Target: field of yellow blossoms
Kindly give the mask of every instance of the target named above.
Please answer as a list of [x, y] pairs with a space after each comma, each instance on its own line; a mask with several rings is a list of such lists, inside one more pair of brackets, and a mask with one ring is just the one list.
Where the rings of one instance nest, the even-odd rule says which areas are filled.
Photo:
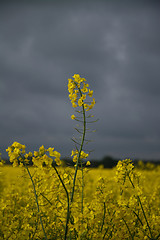
[[[158, 167], [153, 170], [148, 170], [134, 169], [132, 164], [127, 161], [119, 162], [116, 168], [112, 169], [98, 169], [86, 168], [84, 172], [84, 193], [83, 213], [81, 210], [81, 186], [80, 182], [81, 176], [78, 174], [75, 193], [75, 201], [72, 206], [72, 212], [67, 239], [159, 239], [160, 234], [160, 170]], [[48, 239], [64, 239], [67, 205], [66, 195], [64, 189], [57, 176], [54, 169], [49, 171], [44, 169], [40, 172], [36, 169], [30, 166], [30, 171], [33, 175], [36, 187], [39, 203], [40, 211], [38, 215], [32, 185], [28, 176], [24, 168], [7, 166], [1, 166], [0, 171], [0, 239], [13, 239], [17, 240], [38, 239], [45, 239], [39, 218], [39, 214], [41, 215], [47, 238]], [[64, 182], [67, 188], [71, 190], [72, 177], [74, 168], [59, 168], [59, 172], [63, 177]]]
[[160, 169], [158, 166], [149, 170], [145, 170], [141, 163], [139, 168], [135, 168], [131, 160], [127, 159], [118, 162], [117, 166], [113, 169], [108, 170], [101, 168], [96, 169], [88, 168], [92, 163], [86, 159], [89, 157], [88, 143], [91, 141], [86, 138], [86, 134], [94, 131], [89, 126], [95, 122], [94, 117], [91, 112], [96, 102], [93, 97], [93, 90], [91, 90], [85, 78], [81, 78], [79, 74], [74, 74], [72, 79], [68, 79], [68, 84], [69, 98], [76, 113], [71, 115], [71, 120], [77, 122], [76, 128], [77, 136], [73, 138], [74, 147], [71, 151], [71, 155], [74, 165], [73, 167], [64, 167], [61, 159], [61, 155], [53, 146], [46, 149], [43, 145], [36, 151], [27, 153], [25, 145], [15, 142], [6, 149], [12, 166], [7, 166], [0, 160], [0, 239], [5, 240], [84, 240], [109, 239], [120, 240], [124, 239], [129, 240], [139, 240], [143, 239], [156, 240], [160, 239]]

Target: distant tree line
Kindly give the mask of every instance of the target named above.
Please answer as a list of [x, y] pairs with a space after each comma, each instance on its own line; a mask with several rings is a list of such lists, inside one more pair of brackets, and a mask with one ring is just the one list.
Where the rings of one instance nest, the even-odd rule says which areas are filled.
[[[91, 164], [91, 165], [87, 167], [93, 168], [96, 168], [102, 166], [100, 167], [107, 168], [111, 168], [115, 167], [120, 159], [116, 159], [110, 156], [105, 156], [100, 160], [96, 159], [94, 160], [90, 160]], [[159, 165], [160, 165], [160, 160], [148, 160], [142, 159], [144, 160], [138, 159], [134, 159], [133, 162], [136, 167], [143, 169], [152, 169]], [[72, 159], [68, 158], [64, 158], [63, 161], [64, 166], [74, 166], [75, 163], [73, 163]]]
[[[116, 159], [110, 156], [105, 156], [100, 160], [97, 159], [91, 160], [90, 159], [91, 165], [86, 167], [95, 168], [96, 168], [101, 166], [105, 168], [111, 168], [115, 167], [120, 159]], [[146, 160], [134, 159], [133, 162], [136, 167], [144, 169], [152, 169], [157, 166], [160, 165], [160, 160], [154, 161], [156, 160]], [[73, 167], [75, 164], [71, 158], [63, 158], [62, 161], [62, 166], [68, 166]], [[32, 161], [32, 157], [31, 156], [29, 160], [29, 164], [32, 166], [33, 165]], [[11, 165], [11, 164], [8, 159], [4, 159], [6, 164]], [[55, 164], [53, 161], [53, 165]], [[84, 163], [85, 165], [85, 162]]]

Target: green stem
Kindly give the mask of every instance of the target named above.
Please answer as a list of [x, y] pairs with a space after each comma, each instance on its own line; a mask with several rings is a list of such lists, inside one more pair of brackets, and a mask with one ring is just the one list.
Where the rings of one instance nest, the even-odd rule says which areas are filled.
[[[138, 194], [137, 198], [140, 204], [142, 211], [143, 214], [147, 225], [151, 236], [151, 240], [153, 238], [152, 235], [151, 229], [148, 222], [146, 215], [143, 208], [141, 200]], [[135, 189], [135, 187], [128, 173], [129, 182], [130, 180], [131, 183], [133, 188]]]
[[82, 162], [81, 160], [81, 164], [82, 178], [82, 193], [81, 206], [81, 211], [83, 215], [83, 203], [84, 189], [84, 181], [83, 168]]
[[101, 232], [102, 232], [104, 224], [104, 222], [106, 211], [106, 205], [104, 201], [104, 211], [102, 223], [101, 228]]
[[[37, 208], [38, 213], [40, 213], [39, 205], [38, 201], [38, 197], [36, 191], [34, 182], [30, 172], [24, 160], [23, 161], [24, 165], [27, 171], [29, 176], [32, 183], [33, 188], [36, 202]], [[38, 217], [40, 217], [40, 221], [44, 235], [45, 239], [48, 240], [46, 235], [42, 220], [41, 216]]]
[[[83, 168], [81, 158], [81, 154], [83, 147], [85, 138], [86, 130], [86, 119], [84, 105], [82, 105], [83, 119], [83, 129], [82, 138], [79, 151], [78, 152], [78, 156], [76, 164], [75, 172], [74, 175], [72, 188], [71, 193], [70, 202], [67, 214], [67, 217], [68, 221], [69, 221], [71, 213], [70, 204], [72, 204], [75, 190], [75, 186], [76, 180], [78, 169], [79, 162], [81, 163], [82, 177], [82, 205], [81, 210], [83, 214], [83, 197], [84, 183], [83, 172]], [[79, 91], [81, 97], [82, 97], [82, 93], [80, 88], [78, 86], [76, 82], [75, 83]], [[68, 232], [68, 227], [67, 230]]]
[[128, 225], [124, 218], [122, 216], [122, 219], [124, 222], [127, 228], [132, 240], [134, 239], [132, 235]]
[[160, 232], [156, 238], [156, 240], [160, 237]]
[[[104, 234], [103, 239], [105, 239], [105, 237], [109, 229], [109, 228], [108, 226]], [[111, 220], [110, 218], [110, 222], [111, 224], [113, 219], [115, 212], [116, 214], [116, 209], [113, 213]], [[114, 228], [114, 223], [113, 226]], [[109, 239], [109, 238], [108, 237], [108, 239]]]
[[143, 224], [137, 213], [133, 210], [133, 212], [136, 216], [139, 222], [141, 223], [141, 224], [143, 228]]
[[70, 203], [68, 191], [59, 173], [56, 167], [54, 165], [53, 168], [54, 168], [59, 179], [62, 184], [63, 187], [66, 193], [67, 199], [67, 213], [66, 222], [65, 233], [64, 240], [68, 239], [67, 238], [68, 229], [68, 225], [70, 216]]
[[50, 201], [46, 196], [43, 195], [45, 194], [40, 193], [40, 196], [41, 194], [43, 198], [47, 200], [50, 205], [53, 205]]
[[142, 203], [139, 196], [138, 195], [138, 200], [140, 204], [143, 214], [147, 224], [151, 237], [151, 240], [153, 238], [152, 235], [151, 229], [148, 222], [146, 215], [143, 208]]
[[[76, 178], [78, 169], [78, 164], [80, 160], [81, 153], [83, 146], [85, 138], [86, 130], [86, 119], [84, 105], [82, 105], [83, 113], [83, 132], [82, 139], [79, 151], [78, 158], [76, 163], [76, 167], [73, 181], [73, 185], [71, 195], [71, 204], [73, 201], [73, 199], [75, 187]], [[78, 90], [79, 90], [81, 97], [82, 95], [82, 93], [79, 87]]]

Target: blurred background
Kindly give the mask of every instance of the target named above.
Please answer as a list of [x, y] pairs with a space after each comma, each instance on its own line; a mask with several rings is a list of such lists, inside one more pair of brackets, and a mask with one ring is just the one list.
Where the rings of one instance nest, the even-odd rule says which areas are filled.
[[15, 141], [27, 145], [27, 151], [37, 150], [43, 144], [46, 148], [51, 146], [61, 153], [62, 157], [69, 157], [74, 144], [70, 139], [76, 134], [74, 128], [77, 123], [69, 118], [74, 112], [69, 99], [67, 85], [69, 79], [76, 73], [87, 79], [91, 89], [93, 89], [96, 105], [92, 112], [99, 121], [89, 127], [97, 131], [86, 137], [94, 141], [88, 144], [88, 150], [94, 150], [88, 159], [101, 159], [105, 156], [121, 159], [127, 158], [136, 159], [156, 160], [160, 159], [160, 24], [160, 1], [49, 1], [45, 1], [1, 1], [0, 6], [0, 150], [3, 159], [7, 157], [5, 149]]

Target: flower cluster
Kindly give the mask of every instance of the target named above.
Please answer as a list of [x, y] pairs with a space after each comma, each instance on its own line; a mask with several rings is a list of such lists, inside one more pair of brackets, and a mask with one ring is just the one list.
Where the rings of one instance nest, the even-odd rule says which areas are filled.
[[[30, 158], [31, 158], [34, 166], [39, 167], [37, 166], [41, 167], [46, 166], [51, 167], [53, 160], [51, 157], [54, 157], [54, 161], [55, 161], [57, 165], [61, 165], [61, 161], [60, 159], [61, 155], [59, 152], [55, 151], [54, 150], [53, 152], [54, 148], [51, 148], [45, 149], [43, 145], [39, 148], [39, 151], [34, 151], [34, 154], [31, 153], [33, 152], [26, 153], [25, 148], [26, 150], [26, 146], [21, 144], [17, 142], [15, 142], [6, 150], [8, 153], [11, 164], [12, 162], [14, 167], [19, 165], [22, 166], [29, 163]], [[49, 152], [49, 156], [45, 153]]]
[[[71, 156], [73, 156], [73, 162], [75, 162], [76, 163], [78, 159], [78, 157], [79, 151], [77, 150], [72, 150]], [[83, 151], [81, 151], [80, 158], [81, 159], [86, 159], [88, 156], [88, 154]], [[88, 165], [90, 165], [88, 160], [87, 166]]]
[[[91, 102], [85, 102], [86, 99], [87, 101], [87, 96], [89, 96], [91, 98], [93, 94], [93, 90], [90, 90], [89, 88], [89, 84], [84, 82], [86, 82], [86, 80], [85, 78], [81, 78], [79, 74], [74, 74], [73, 77], [73, 79], [68, 79], [68, 85], [69, 97], [71, 101], [73, 109], [74, 108], [83, 106], [86, 111], [88, 111], [92, 109], [94, 107], [95, 103], [95, 99], [93, 98]], [[77, 118], [73, 115], [70, 117], [73, 119]]]
[[[55, 149], [50, 147], [47, 149], [45, 149], [43, 145], [39, 148], [39, 151], [34, 151], [34, 155], [32, 159], [34, 166], [39, 166], [44, 167], [42, 166], [51, 167], [53, 162], [53, 159], [50, 157], [54, 157], [55, 158], [54, 161], [55, 161], [57, 165], [61, 165], [61, 159], [60, 161], [61, 154], [58, 152], [53, 150]], [[48, 151], [49, 155], [49, 156], [46, 154]]]
[[116, 167], [117, 171], [116, 172], [116, 178], [117, 182], [122, 182], [120, 181], [124, 182], [126, 177], [129, 176], [130, 176], [134, 173], [133, 172], [134, 167], [132, 161], [129, 159], [124, 159], [126, 160], [119, 161]]
[[[13, 162], [13, 165], [14, 167], [20, 165], [18, 164], [23, 165], [24, 161], [24, 158], [22, 157], [25, 153], [26, 152], [25, 150], [26, 146], [21, 144], [17, 142], [15, 142], [5, 150], [8, 152], [9, 159], [12, 164]], [[27, 163], [26, 161], [25, 163]]]

